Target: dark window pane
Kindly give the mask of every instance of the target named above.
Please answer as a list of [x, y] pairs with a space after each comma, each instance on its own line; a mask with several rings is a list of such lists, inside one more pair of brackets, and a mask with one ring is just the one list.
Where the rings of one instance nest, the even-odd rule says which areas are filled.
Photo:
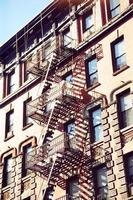
[[85, 28], [86, 30], [92, 27], [93, 25], [93, 15], [91, 14], [85, 18]]
[[113, 64], [115, 72], [117, 70], [118, 70], [125, 65], [126, 65], [126, 56], [124, 44], [124, 40], [122, 36], [121, 38], [118, 39], [116, 43], [115, 41], [112, 45], [112, 52], [113, 58], [112, 56], [113, 60]]
[[103, 135], [102, 133], [102, 129], [101, 125], [97, 126], [95, 128], [95, 142], [96, 142], [102, 139]]
[[90, 60], [87, 62], [87, 77], [86, 75], [87, 79], [87, 82], [89, 86], [91, 86], [96, 83], [98, 82], [98, 77], [97, 66], [97, 62], [96, 58], [94, 58]]
[[108, 189], [107, 182], [107, 171], [106, 167], [103, 167], [96, 170], [96, 184], [95, 182], [96, 187], [96, 191], [97, 199], [99, 200], [103, 200], [107, 198]]
[[73, 79], [72, 74], [69, 74], [69, 75], [65, 77], [65, 80], [68, 82], [72, 83], [73, 81]]
[[110, 7], [111, 17], [113, 17], [117, 16], [120, 12], [120, 1], [118, 0], [110, 0]]
[[100, 108], [98, 109], [94, 111], [93, 111], [92, 115], [93, 119], [93, 124], [94, 126], [100, 124], [101, 124], [101, 109]]
[[93, 140], [93, 142], [96, 142], [102, 139], [103, 137], [102, 127], [101, 122], [101, 108], [98, 108], [89, 112], [92, 112], [90, 113], [91, 127], [92, 130], [91, 131], [92, 136]]
[[133, 114], [132, 103], [131, 96], [129, 92], [127, 92], [123, 93], [122, 95], [120, 95], [118, 103], [119, 113], [119, 119], [120, 127], [123, 128], [129, 126], [133, 124], [133, 116], [132, 118]]

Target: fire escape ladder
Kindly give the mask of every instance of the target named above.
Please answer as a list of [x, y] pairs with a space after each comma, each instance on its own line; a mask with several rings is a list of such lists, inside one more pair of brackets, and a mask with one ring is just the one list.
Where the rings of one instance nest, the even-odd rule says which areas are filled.
[[49, 175], [47, 181], [44, 191], [42, 200], [47, 200], [45, 199], [50, 200], [52, 199], [50, 199], [45, 195], [47, 195], [47, 191], [49, 187], [50, 185], [51, 187], [50, 181], [53, 170], [56, 162], [56, 159], [57, 155], [54, 155], [53, 160], [52, 167], [51, 167]]
[[[50, 114], [48, 118], [48, 120], [45, 128], [45, 132], [43, 133], [42, 134], [42, 138], [44, 141], [44, 138], [48, 131], [51, 120], [54, 112], [55, 106], [57, 102], [57, 101], [56, 99], [53, 103], [52, 108], [50, 112]], [[51, 138], [52, 140], [52, 137]]]

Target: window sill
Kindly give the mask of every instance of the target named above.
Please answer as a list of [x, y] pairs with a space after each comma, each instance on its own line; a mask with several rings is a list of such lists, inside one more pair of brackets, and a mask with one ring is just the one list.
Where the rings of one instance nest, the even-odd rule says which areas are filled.
[[100, 141], [94, 142], [91, 144], [91, 147], [95, 148], [96, 147], [104, 145], [103, 144], [103, 140], [98, 140]]
[[118, 70], [113, 73], [113, 76], [115, 76], [119, 74], [129, 68], [129, 66], [125, 65], [123, 66]]
[[9, 132], [6, 134], [9, 135], [7, 134], [11, 135], [7, 137], [4, 139], [4, 143], [5, 142], [12, 138], [13, 137], [14, 137], [13, 131]]
[[30, 123], [28, 124], [22, 128], [23, 131], [32, 126], [33, 124], [34, 123]]
[[120, 129], [120, 133], [124, 134], [129, 132], [132, 131], [133, 131], [133, 125], [131, 125], [122, 129]]
[[25, 182], [30, 180], [31, 178], [31, 173], [27, 175], [23, 177], [22, 176], [22, 181]]
[[2, 187], [2, 192], [6, 192], [10, 190], [11, 187], [9, 186], [12, 184], [8, 184], [7, 186]]
[[87, 91], [90, 91], [97, 87], [101, 85], [98, 81], [97, 83], [96, 83], [93, 85], [87, 88]]

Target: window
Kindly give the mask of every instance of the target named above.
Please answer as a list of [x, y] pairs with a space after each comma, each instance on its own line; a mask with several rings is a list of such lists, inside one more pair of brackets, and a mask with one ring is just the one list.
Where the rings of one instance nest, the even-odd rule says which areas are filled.
[[74, 120], [72, 120], [68, 121], [65, 125], [65, 130], [69, 138], [70, 139], [74, 137], [75, 135], [75, 124]]
[[124, 38], [123, 36], [119, 38], [111, 44], [112, 55], [113, 67], [114, 71], [116, 71], [120, 69], [124, 66], [126, 65], [126, 55], [124, 45]]
[[[52, 185], [48, 187], [47, 186], [46, 193], [45, 190], [42, 191], [42, 196], [43, 196], [43, 199], [52, 199], [53, 196], [53, 193], [54, 193], [54, 186]], [[45, 191], [45, 194], [44, 194]], [[45, 196], [44, 196], [45, 195]]]
[[3, 187], [5, 187], [11, 183], [11, 179], [12, 165], [12, 159], [11, 155], [7, 157], [4, 159], [3, 177], [3, 182], [2, 183]]
[[52, 47], [50, 42], [48, 42], [44, 47], [43, 45], [42, 52], [42, 61], [43, 61], [47, 60], [45, 59], [49, 57], [52, 51]]
[[101, 140], [102, 139], [103, 139], [102, 129], [101, 118], [101, 108], [99, 107], [97, 107], [92, 110], [90, 110], [90, 125], [91, 131], [92, 137], [91, 135], [92, 142], [96, 142]]
[[72, 41], [71, 36], [70, 28], [67, 28], [67, 29], [63, 31], [63, 46], [66, 47], [67, 45], [67, 47], [71, 46]]
[[13, 71], [9, 73], [8, 76], [8, 83], [7, 94], [10, 94], [14, 92], [15, 90], [15, 70], [11, 70]]
[[5, 138], [7, 138], [13, 135], [13, 131], [14, 121], [14, 110], [9, 111], [6, 115], [6, 123], [5, 134]]
[[94, 57], [91, 57], [88, 61], [87, 59], [86, 66], [86, 77], [87, 85], [88, 87], [92, 86], [98, 82], [98, 77], [97, 62], [95, 55]]
[[67, 73], [66, 73], [63, 78], [66, 82], [72, 83], [73, 82], [72, 71], [71, 71]]
[[112, 18], [116, 16], [120, 13], [120, 1], [118, 0], [111, 0], [109, 1], [110, 5], [109, 3], [110, 11], [110, 18]]
[[133, 116], [132, 102], [130, 92], [131, 91], [127, 90], [122, 93], [118, 95], [117, 100], [118, 100], [117, 104], [118, 108], [119, 122], [120, 128], [124, 128], [133, 124], [133, 119], [132, 114]]
[[22, 200], [30, 200], [32, 198], [28, 197], [24, 199]]
[[129, 196], [132, 196], [133, 194], [133, 152], [128, 155], [127, 156], [125, 160], [125, 164], [126, 174], [127, 183]]
[[32, 150], [32, 148], [31, 144], [27, 144], [29, 145], [24, 146], [23, 150], [23, 154], [22, 167], [22, 177], [24, 177], [28, 175], [28, 173], [29, 175], [31, 171], [27, 168], [28, 158], [29, 158], [29, 154]]
[[27, 126], [27, 125], [31, 124], [31, 119], [32, 118], [28, 117], [28, 103], [31, 102], [32, 98], [31, 97], [29, 98], [25, 101], [24, 100], [23, 109], [23, 127]]
[[99, 200], [106, 200], [107, 198], [108, 189], [107, 182], [107, 170], [105, 166], [103, 166], [94, 170], [94, 177], [93, 175], [94, 179], [94, 183], [95, 189], [96, 199]]
[[67, 185], [67, 189], [65, 190], [67, 190], [67, 194], [68, 194], [70, 200], [74, 200], [75, 198], [75, 200], [79, 198], [79, 178], [76, 176], [74, 176], [72, 177], [67, 180], [67, 184], [65, 185]]
[[91, 9], [88, 14], [87, 12], [83, 17], [83, 32], [84, 32], [88, 30], [92, 31], [94, 25], [93, 18], [93, 13]]

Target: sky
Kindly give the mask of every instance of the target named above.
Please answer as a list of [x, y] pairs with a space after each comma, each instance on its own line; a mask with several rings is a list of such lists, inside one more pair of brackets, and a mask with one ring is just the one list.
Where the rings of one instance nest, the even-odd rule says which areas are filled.
[[38, 14], [49, 4], [54, 0], [0, 0], [0, 46], [6, 42], [8, 40], [17, 32], [22, 28]]

